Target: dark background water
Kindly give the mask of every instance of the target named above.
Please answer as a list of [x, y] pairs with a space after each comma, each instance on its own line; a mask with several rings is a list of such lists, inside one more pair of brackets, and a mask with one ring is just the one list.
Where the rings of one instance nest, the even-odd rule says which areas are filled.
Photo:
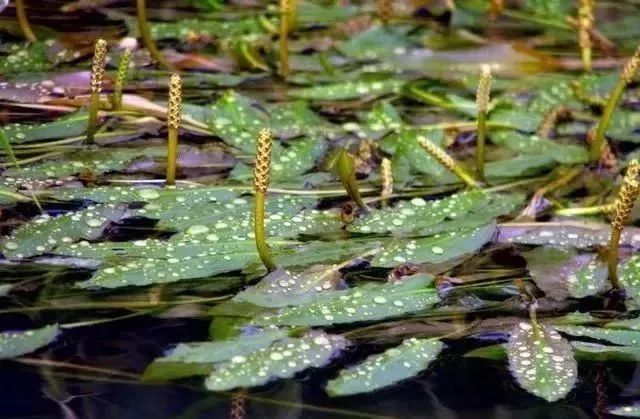
[[[607, 417], [602, 411], [604, 407], [632, 401], [640, 395], [640, 371], [637, 364], [621, 363], [615, 364], [581, 363], [579, 383], [568, 397], [556, 403], [547, 403], [524, 392], [512, 379], [505, 362], [460, 357], [468, 349], [485, 344], [469, 340], [462, 342], [449, 342], [447, 349], [427, 372], [392, 388], [367, 395], [330, 399], [323, 390], [324, 382], [333, 376], [341, 366], [364, 356], [364, 349], [348, 349], [345, 357], [335, 362], [334, 367], [302, 374], [294, 380], [276, 382], [248, 393], [246, 418], [338, 418], [361, 417], [426, 418], [576, 418]], [[13, 361], [0, 363], [1, 418], [73, 418], [102, 419], [177, 418], [230, 418], [231, 393], [217, 394], [204, 391], [201, 378], [186, 380], [176, 384], [139, 384], [135, 380], [69, 368], [27, 365]], [[136, 373], [172, 344], [180, 341], [206, 339], [208, 325], [205, 321], [176, 319], [162, 320], [141, 317], [102, 325], [68, 331], [48, 349], [40, 353], [39, 357], [77, 365], [86, 365]]]

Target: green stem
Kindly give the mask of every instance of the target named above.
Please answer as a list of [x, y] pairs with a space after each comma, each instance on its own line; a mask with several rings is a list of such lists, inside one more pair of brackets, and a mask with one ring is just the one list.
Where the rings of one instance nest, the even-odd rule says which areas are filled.
[[266, 241], [265, 224], [265, 193], [261, 191], [256, 191], [254, 197], [254, 231], [256, 246], [261, 260], [268, 271], [273, 271], [277, 267], [273, 260], [271, 253]]
[[25, 7], [24, 0], [16, 0], [15, 4], [16, 10], [17, 19], [20, 27], [25, 37], [28, 41], [33, 42], [38, 41], [29, 23]]
[[605, 139], [605, 134], [610, 122], [613, 113], [618, 103], [626, 88], [626, 81], [621, 76], [606, 104], [601, 118], [600, 119], [595, 136], [591, 145], [590, 154], [590, 161], [595, 162], [600, 159], [601, 150], [604, 145]]
[[619, 242], [621, 237], [622, 231], [621, 229], [613, 228], [611, 234], [609, 242], [608, 253], [608, 271], [609, 279], [614, 289], [621, 289], [620, 283], [618, 279], [617, 267], [618, 265], [618, 258]]
[[98, 123], [98, 114], [100, 107], [100, 93], [96, 91], [91, 92], [90, 100], [86, 141], [89, 144], [93, 144], [97, 125]]
[[175, 128], [170, 126], [168, 129], [167, 159], [166, 178], [166, 185], [172, 186], [175, 185], [177, 166], [178, 144], [178, 130]]
[[289, 45], [288, 40], [291, 20], [290, 19], [290, 12], [286, 10], [281, 10], [280, 25], [279, 48], [280, 71], [280, 75], [285, 78], [289, 75], [290, 70], [289, 57]]
[[476, 159], [476, 174], [478, 178], [484, 182], [486, 182], [485, 171], [484, 173], [485, 153], [486, 131], [487, 130], [486, 123], [486, 112], [480, 111], [477, 117], [477, 134]]
[[163, 66], [173, 71], [176, 70], [174, 66], [167, 61], [157, 47], [151, 35], [151, 31], [148, 24], [145, 0], [136, 0], [138, 28], [144, 44], [148, 50], [152, 58]]
[[596, 215], [611, 212], [613, 208], [613, 204], [605, 204], [601, 205], [586, 207], [581, 207], [567, 208], [559, 209], [555, 211], [555, 215], [569, 216], [584, 215]]

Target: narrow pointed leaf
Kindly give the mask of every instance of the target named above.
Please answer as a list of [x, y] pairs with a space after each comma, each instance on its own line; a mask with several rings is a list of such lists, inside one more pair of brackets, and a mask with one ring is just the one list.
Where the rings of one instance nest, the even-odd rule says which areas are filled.
[[21, 356], [35, 351], [40, 348], [49, 344], [54, 341], [59, 332], [58, 325], [51, 325], [39, 329], [17, 332], [6, 332], [0, 333], [0, 359], [6, 359]]

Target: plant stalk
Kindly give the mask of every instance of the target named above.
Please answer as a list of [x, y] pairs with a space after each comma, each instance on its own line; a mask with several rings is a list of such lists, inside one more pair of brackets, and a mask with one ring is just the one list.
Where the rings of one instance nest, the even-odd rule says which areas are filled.
[[594, 139], [591, 145], [590, 154], [590, 161], [596, 162], [600, 159], [601, 151], [605, 142], [605, 134], [610, 122], [612, 115], [626, 88], [627, 84], [631, 83], [640, 65], [640, 48], [638, 48], [633, 56], [627, 63], [624, 68], [619, 80], [614, 89], [607, 102], [599, 122]]
[[171, 71], [175, 71], [176, 69], [173, 65], [169, 63], [157, 47], [152, 37], [148, 22], [145, 0], [136, 0], [138, 26], [141, 37], [145, 46], [154, 60]]
[[280, 0], [280, 9], [281, 13], [280, 22], [279, 49], [280, 70], [280, 74], [284, 79], [289, 75], [290, 71], [288, 38], [289, 36], [291, 20], [291, 2], [296, 0]]
[[467, 173], [465, 169], [448, 154], [435, 144], [423, 137], [421, 137], [417, 140], [422, 148], [442, 165], [453, 173], [465, 184], [470, 187], [475, 188], [480, 186], [477, 180]]
[[122, 106], [122, 100], [123, 90], [128, 78], [130, 62], [131, 62], [131, 50], [127, 48], [124, 51], [120, 59], [116, 80], [114, 85], [114, 89], [111, 98], [112, 105], [114, 110], [120, 110]]
[[98, 114], [100, 107], [100, 97], [105, 69], [107, 49], [107, 45], [106, 41], [102, 39], [98, 39], [95, 44], [94, 49], [94, 53], [91, 70], [90, 91], [91, 91], [90, 98], [87, 132], [86, 142], [90, 144], [94, 143], [94, 138], [98, 122]]
[[28, 41], [33, 42], [38, 41], [29, 23], [26, 11], [24, 0], [16, 0], [15, 2], [16, 12], [18, 23], [21, 30], [24, 36]]
[[490, 100], [491, 76], [490, 70], [488, 66], [483, 66], [482, 73], [479, 83], [476, 96], [477, 112], [477, 135], [476, 158], [476, 176], [484, 182], [486, 179], [484, 171], [485, 155], [485, 149], [487, 126], [486, 122], [488, 109]]

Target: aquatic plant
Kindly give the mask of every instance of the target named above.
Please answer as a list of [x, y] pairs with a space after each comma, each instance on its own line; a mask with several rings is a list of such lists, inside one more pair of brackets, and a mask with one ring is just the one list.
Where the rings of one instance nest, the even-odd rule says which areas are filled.
[[114, 110], [119, 110], [122, 105], [122, 96], [124, 87], [126, 84], [128, 79], [131, 61], [131, 56], [132, 52], [130, 48], [125, 48], [120, 58], [116, 79], [114, 84], [113, 91], [111, 98], [112, 106]]
[[487, 126], [486, 122], [488, 109], [490, 100], [491, 78], [491, 75], [489, 67], [483, 67], [476, 95], [476, 102], [478, 110], [477, 123], [476, 167], [476, 175], [481, 181], [486, 181], [484, 169], [485, 159], [485, 146]]
[[151, 32], [148, 21], [147, 16], [146, 0], [136, 0], [136, 7], [138, 28], [144, 44], [153, 59], [164, 67], [175, 72], [175, 67], [170, 63], [166, 59], [162, 53], [157, 47], [151, 35]]
[[253, 215], [254, 232], [256, 245], [260, 258], [268, 271], [273, 271], [276, 267], [266, 240], [265, 225], [265, 205], [266, 195], [270, 179], [272, 141], [272, 133], [267, 129], [263, 129], [258, 135], [256, 142], [257, 146], [256, 155], [256, 160], [253, 173], [254, 208]]
[[94, 54], [91, 69], [90, 92], [89, 115], [88, 115], [86, 139], [87, 143], [93, 143], [96, 129], [98, 124], [98, 115], [101, 105], [101, 97], [100, 99], [105, 70], [107, 50], [107, 45], [106, 41], [102, 39], [98, 39], [94, 46]]
[[169, 99], [167, 109], [167, 155], [166, 184], [170, 186], [175, 185], [177, 167], [178, 151], [178, 136], [182, 118], [182, 80], [179, 74], [172, 74], [169, 80]]

